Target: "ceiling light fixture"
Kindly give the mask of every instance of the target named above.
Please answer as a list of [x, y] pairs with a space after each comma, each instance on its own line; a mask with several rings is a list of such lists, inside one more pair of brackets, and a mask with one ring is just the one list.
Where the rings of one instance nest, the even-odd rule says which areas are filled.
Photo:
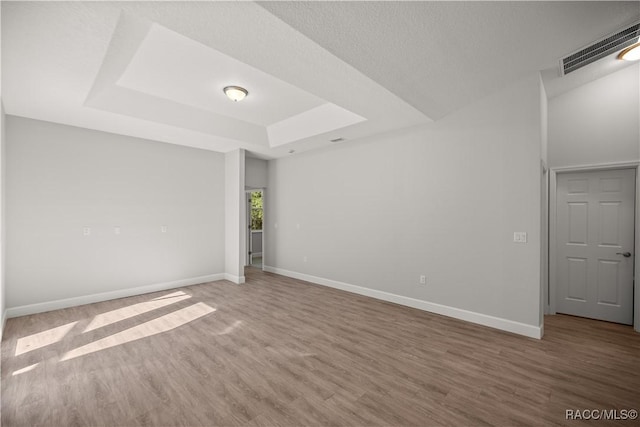
[[633, 45], [630, 46], [622, 51], [618, 56], [619, 59], [629, 61], [640, 60], [640, 42], [638, 42]]
[[239, 86], [228, 86], [223, 89], [223, 90], [227, 97], [233, 101], [236, 102], [243, 100], [248, 94], [248, 92], [246, 89]]

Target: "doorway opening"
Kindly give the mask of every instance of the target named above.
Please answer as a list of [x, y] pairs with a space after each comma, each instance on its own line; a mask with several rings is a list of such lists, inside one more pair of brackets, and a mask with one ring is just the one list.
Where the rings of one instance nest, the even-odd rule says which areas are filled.
[[248, 227], [247, 234], [247, 252], [245, 265], [262, 269], [263, 265], [264, 249], [264, 235], [263, 231], [264, 209], [264, 192], [261, 188], [257, 190], [250, 190], [246, 192], [247, 208], [247, 223]]

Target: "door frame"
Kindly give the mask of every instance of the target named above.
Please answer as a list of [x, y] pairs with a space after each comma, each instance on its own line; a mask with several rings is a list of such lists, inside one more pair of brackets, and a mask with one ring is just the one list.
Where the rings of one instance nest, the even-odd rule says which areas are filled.
[[545, 311], [551, 315], [556, 315], [556, 300], [557, 282], [556, 278], [557, 266], [556, 234], [557, 208], [557, 174], [576, 172], [589, 172], [607, 170], [636, 169], [635, 215], [634, 262], [634, 283], [633, 326], [636, 331], [640, 333], [640, 280], [636, 280], [636, 275], [640, 270], [640, 178], [639, 161], [633, 162], [621, 162], [573, 166], [569, 167], [558, 167], [549, 169], [549, 238], [548, 242], [549, 248], [548, 252], [549, 278], [548, 299]]

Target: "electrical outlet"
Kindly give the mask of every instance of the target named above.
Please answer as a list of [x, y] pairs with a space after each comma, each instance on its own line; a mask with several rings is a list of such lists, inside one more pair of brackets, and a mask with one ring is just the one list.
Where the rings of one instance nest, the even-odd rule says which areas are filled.
[[306, 263], [308, 260], [307, 256], [304, 256], [303, 258], [303, 262]]
[[424, 275], [420, 275], [419, 279], [419, 283], [424, 285], [425, 283], [426, 285], [426, 276]]
[[161, 226], [161, 233], [167, 233], [167, 231], [168, 227], [166, 225], [162, 225], [164, 226]]
[[114, 233], [115, 235], [119, 235], [121, 234], [121, 230], [120, 227], [116, 227], [118, 226], [114, 227]]
[[88, 236], [91, 234], [91, 230], [90, 227], [84, 227], [83, 230], [83, 234], [84, 236]]

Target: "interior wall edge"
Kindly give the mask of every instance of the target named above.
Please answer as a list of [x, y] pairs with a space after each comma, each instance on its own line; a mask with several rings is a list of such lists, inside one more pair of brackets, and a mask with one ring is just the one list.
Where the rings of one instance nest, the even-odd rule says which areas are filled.
[[635, 210], [635, 241], [634, 248], [635, 254], [634, 277], [634, 311], [633, 326], [635, 331], [640, 333], [640, 281], [638, 277], [640, 274], [640, 170], [636, 169], [636, 203]]
[[0, 330], [0, 343], [2, 340], [2, 338], [4, 330], [6, 325], [7, 315], [7, 311], [5, 310], [2, 315], [2, 324]]
[[543, 334], [543, 325], [536, 326], [475, 312], [418, 299], [395, 294], [337, 281], [265, 265], [263, 269], [264, 271], [313, 283], [373, 298], [384, 301], [398, 304], [449, 317], [525, 336], [530, 338], [541, 339]]
[[[224, 272], [208, 275], [189, 278], [137, 287], [75, 297], [14, 307], [7, 308], [5, 314], [5, 318], [10, 318], [45, 312], [77, 306], [144, 294], [167, 290], [226, 279]], [[4, 327], [4, 318], [3, 320], [3, 329]]]

